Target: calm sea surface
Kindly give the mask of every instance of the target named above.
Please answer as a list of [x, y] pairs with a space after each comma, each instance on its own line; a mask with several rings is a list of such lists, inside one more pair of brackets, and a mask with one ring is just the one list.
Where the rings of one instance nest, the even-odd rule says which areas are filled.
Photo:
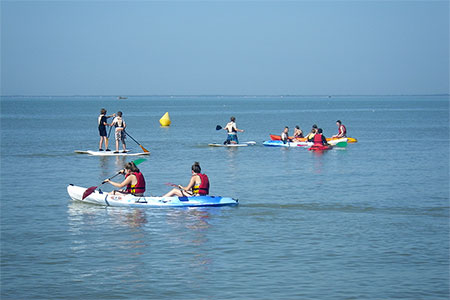
[[[135, 97], [120, 101], [113, 97], [2, 97], [1, 102], [1, 299], [449, 299], [449, 98], [436, 96], [400, 97]], [[128, 125], [128, 132], [152, 154], [139, 166], [147, 178], [148, 195], [161, 195], [171, 189], [163, 183], [188, 184], [192, 162], [199, 161], [204, 172], [210, 176], [212, 194], [239, 198], [239, 207], [193, 209], [150, 209], [108, 208], [70, 201], [66, 189], [67, 185], [94, 186], [117, 172], [128, 159], [116, 157], [97, 157], [75, 154], [74, 150], [98, 149], [97, 117], [102, 106], [112, 113], [121, 110]], [[298, 125], [307, 132], [315, 122], [329, 137], [337, 132], [336, 119], [341, 119], [347, 127], [349, 136], [357, 138], [359, 143], [348, 145], [347, 149], [317, 154], [302, 148], [281, 149], [261, 146], [271, 133], [280, 134], [284, 127]], [[207, 147], [208, 143], [221, 142], [226, 138], [225, 131], [215, 131], [216, 125], [225, 125], [231, 116], [235, 116], [238, 127], [246, 131], [238, 135], [241, 141], [257, 141], [257, 146], [231, 149]], [[159, 118], [168, 111], [173, 124], [167, 128], [159, 127]], [[128, 138], [128, 147], [139, 151], [139, 146]], [[102, 190], [112, 190], [111, 186], [105, 185]]]

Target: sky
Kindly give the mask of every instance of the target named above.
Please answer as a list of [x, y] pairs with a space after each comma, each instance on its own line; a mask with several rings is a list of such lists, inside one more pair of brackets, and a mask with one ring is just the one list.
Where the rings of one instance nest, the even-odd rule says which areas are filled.
[[353, 1], [212, 1], [82, 1], [35, 1], [1, 0], [1, 80], [0, 95], [118, 95], [122, 96], [143, 95], [360, 95], [449, 94], [449, 1], [371, 1], [367, 0]]

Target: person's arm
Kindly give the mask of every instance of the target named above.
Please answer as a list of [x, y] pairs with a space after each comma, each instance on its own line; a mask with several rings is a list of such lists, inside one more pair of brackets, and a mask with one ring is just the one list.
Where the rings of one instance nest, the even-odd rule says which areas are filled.
[[132, 176], [134, 176], [135, 175], [131, 175], [126, 178], [125, 179], [125, 180], [120, 183], [115, 182], [108, 179], [105, 180], [105, 182], [107, 182], [116, 187], [121, 188], [128, 185], [132, 183]]
[[180, 188], [186, 191], [191, 191], [191, 190], [195, 184], [195, 176], [192, 176], [190, 181], [188, 185], [185, 187], [184, 187], [180, 185], [179, 184], [179, 188]]
[[236, 124], [234, 124], [234, 129], [238, 132], [244, 132], [244, 130], [238, 129], [236, 126]]

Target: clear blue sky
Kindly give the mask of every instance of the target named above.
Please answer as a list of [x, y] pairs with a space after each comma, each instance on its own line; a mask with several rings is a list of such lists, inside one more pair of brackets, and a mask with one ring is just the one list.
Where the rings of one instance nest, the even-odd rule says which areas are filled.
[[255, 95], [402, 94], [424, 94], [449, 93], [449, 1], [180, 1], [9, 1], [1, 0], [1, 95], [209, 95], [214, 94], [237, 95], [248, 94]]

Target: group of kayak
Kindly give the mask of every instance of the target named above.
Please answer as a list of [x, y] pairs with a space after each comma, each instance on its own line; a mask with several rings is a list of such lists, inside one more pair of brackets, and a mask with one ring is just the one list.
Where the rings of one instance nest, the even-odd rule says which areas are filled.
[[289, 136], [289, 127], [285, 127], [281, 135], [270, 135], [271, 140], [264, 142], [262, 145], [276, 147], [309, 147], [309, 150], [316, 151], [330, 150], [334, 147], [346, 147], [348, 143], [353, 143], [358, 141], [356, 139], [347, 137], [347, 130], [340, 120], [337, 120], [336, 123], [338, 127], [338, 133], [330, 138], [326, 138], [323, 133], [323, 130], [315, 124], [312, 127], [311, 131], [304, 137], [302, 130], [296, 125], [293, 136]]
[[[146, 185], [144, 176], [137, 166], [146, 160], [142, 158], [128, 163], [115, 175], [103, 181], [100, 185], [107, 183], [119, 189], [108, 193], [101, 191], [98, 186], [84, 188], [70, 184], [67, 188], [70, 197], [75, 200], [96, 204], [110, 206], [157, 207], [175, 207], [218, 206], [238, 205], [238, 200], [230, 197], [210, 196], [209, 191], [210, 187], [208, 175], [201, 173], [200, 163], [196, 162], [191, 166], [191, 178], [187, 186], [168, 184], [174, 188], [161, 197], [145, 197]], [[346, 136], [347, 130], [340, 120], [337, 120], [338, 134], [327, 139], [323, 134], [323, 130], [314, 124], [310, 132], [305, 136], [300, 128], [296, 126], [293, 136], [289, 136], [289, 127], [285, 127], [281, 135], [270, 135], [271, 139], [262, 144], [266, 146], [289, 147], [308, 146], [310, 150], [327, 150], [333, 147], [344, 147], [349, 143], [358, 141]], [[106, 116], [106, 110], [102, 109], [99, 119], [99, 126], [100, 140], [98, 153], [116, 155], [132, 155], [126, 148], [125, 135], [130, 135], [125, 132], [126, 125], [122, 118], [122, 113], [118, 112], [117, 116]], [[239, 144], [237, 133], [245, 131], [236, 127], [235, 117], [231, 117], [229, 123], [223, 128], [218, 124], [216, 130], [223, 129], [227, 131], [227, 138], [223, 144], [209, 144], [212, 145], [233, 146], [254, 144], [256, 142], [250, 142]], [[116, 127], [116, 151], [108, 151], [108, 141], [106, 133], [106, 126]], [[110, 180], [121, 173], [125, 177], [120, 183]], [[132, 138], [143, 149], [143, 153], [134, 153], [144, 155], [150, 152]], [[105, 121], [110, 117], [116, 117], [110, 125]], [[119, 142], [123, 143], [123, 151], [119, 153]], [[75, 151], [79, 153], [95, 154], [88, 151]], [[101, 150], [104, 142], [106, 151]]]

